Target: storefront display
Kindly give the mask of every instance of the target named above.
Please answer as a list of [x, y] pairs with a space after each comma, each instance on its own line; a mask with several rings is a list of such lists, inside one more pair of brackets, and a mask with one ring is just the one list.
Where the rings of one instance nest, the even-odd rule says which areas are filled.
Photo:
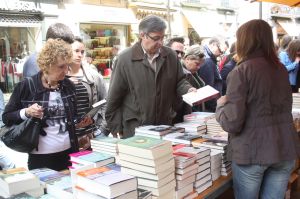
[[126, 47], [128, 42], [128, 26], [116, 25], [91, 24], [86, 24], [82, 23], [80, 26], [81, 35], [83, 36], [84, 42], [88, 53], [92, 55], [93, 60], [92, 64], [96, 66], [99, 72], [103, 75], [105, 74], [105, 70], [111, 68], [113, 58], [114, 58], [118, 51]]
[[0, 82], [0, 87], [3, 92], [10, 92], [13, 88], [17, 82], [19, 82], [22, 78], [23, 65], [27, 58], [29, 54], [35, 52], [35, 42], [34, 38], [35, 38], [39, 28], [31, 27], [0, 27], [0, 64], [1, 69]]

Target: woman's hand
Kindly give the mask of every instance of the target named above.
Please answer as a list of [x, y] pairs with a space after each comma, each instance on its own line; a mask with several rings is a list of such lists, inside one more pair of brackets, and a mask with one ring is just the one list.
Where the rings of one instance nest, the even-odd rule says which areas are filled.
[[197, 92], [197, 89], [193, 87], [192, 86], [189, 90], [188, 88], [188, 93], [193, 92]]
[[227, 96], [225, 95], [223, 96], [221, 96], [217, 101], [217, 105], [220, 106], [224, 105], [227, 101]]
[[33, 104], [27, 108], [25, 109], [25, 113], [26, 117], [33, 117], [42, 119], [44, 114], [44, 112], [43, 114], [44, 109], [41, 105], [40, 107], [37, 103], [35, 103]]
[[80, 122], [75, 125], [76, 128], [81, 128], [85, 127], [94, 123], [94, 120], [90, 117], [84, 117]]

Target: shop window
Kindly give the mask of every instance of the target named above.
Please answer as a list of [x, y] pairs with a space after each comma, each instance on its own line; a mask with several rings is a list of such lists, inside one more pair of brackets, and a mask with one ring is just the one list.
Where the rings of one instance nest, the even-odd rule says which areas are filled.
[[23, 65], [27, 58], [29, 54], [35, 51], [35, 39], [37, 32], [37, 28], [19, 27], [0, 27], [0, 59], [1, 65], [0, 86], [3, 92], [10, 92], [13, 88], [16, 83], [20, 81], [22, 77]]
[[80, 31], [84, 41], [86, 48], [86, 52], [91, 55], [93, 60], [92, 63], [96, 66], [98, 70], [102, 75], [107, 75], [106, 71], [112, 67], [113, 60], [119, 51], [127, 47], [127, 44], [129, 40], [128, 35], [128, 26], [118, 25], [90, 24], [84, 23], [80, 25]]

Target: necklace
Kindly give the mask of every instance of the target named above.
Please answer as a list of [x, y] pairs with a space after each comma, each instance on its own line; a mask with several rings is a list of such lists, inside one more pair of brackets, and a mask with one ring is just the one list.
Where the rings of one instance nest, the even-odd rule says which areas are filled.
[[[45, 82], [48, 86], [49, 89], [53, 91], [59, 91], [60, 89], [60, 84], [59, 81], [56, 85], [52, 86], [49, 81], [48, 81], [46, 77], [44, 77]], [[54, 87], [56, 88], [53, 88]]]

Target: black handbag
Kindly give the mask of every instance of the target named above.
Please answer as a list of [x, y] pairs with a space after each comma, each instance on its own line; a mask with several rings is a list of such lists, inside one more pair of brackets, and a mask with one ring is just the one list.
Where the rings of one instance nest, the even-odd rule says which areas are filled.
[[33, 149], [37, 149], [38, 151], [39, 137], [42, 127], [41, 123], [41, 120], [37, 118], [30, 118], [26, 120], [25, 120], [21, 123], [20, 124], [7, 127], [7, 126], [2, 127], [1, 132], [1, 139], [6, 146], [16, 151], [21, 152], [28, 153], [32, 151]]

